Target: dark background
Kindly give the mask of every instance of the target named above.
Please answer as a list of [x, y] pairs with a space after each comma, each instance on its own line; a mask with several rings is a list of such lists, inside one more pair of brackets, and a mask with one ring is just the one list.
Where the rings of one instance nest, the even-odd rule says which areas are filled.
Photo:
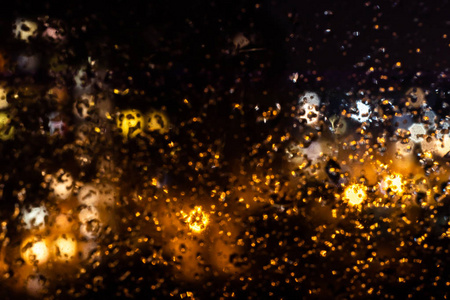
[[[436, 108], [449, 101], [450, 1], [429, 2], [408, 1], [124, 1], [111, 0], [103, 4], [93, 1], [58, 1], [39, 3], [35, 1], [11, 1], [8, 8], [1, 11], [0, 28], [0, 48], [13, 60], [19, 51], [40, 52], [45, 62], [54, 52], [64, 55], [68, 70], [63, 76], [70, 87], [71, 72], [89, 56], [98, 59], [99, 65], [110, 71], [104, 82], [114, 88], [144, 91], [145, 96], [115, 96], [115, 105], [119, 108], [147, 108], [165, 106], [176, 124], [200, 115], [204, 117], [203, 125], [191, 125], [177, 136], [180, 145], [188, 150], [194, 142], [181, 134], [196, 131], [200, 134], [199, 140], [209, 144], [218, 139], [224, 145], [225, 165], [213, 177], [216, 183], [232, 186], [227, 174], [242, 156], [247, 156], [252, 145], [262, 141], [273, 128], [290, 122], [277, 120], [267, 125], [256, 124], [255, 105], [268, 109], [278, 103], [285, 109], [298, 102], [298, 95], [307, 89], [317, 91], [324, 101], [326, 111], [336, 109], [350, 98], [346, 95], [363, 90], [398, 99], [412, 86], [421, 86], [430, 92], [429, 101]], [[215, 278], [208, 285], [201, 283], [193, 286], [175, 281], [167, 269], [158, 267], [149, 270], [138, 266], [138, 258], [125, 259], [114, 269], [104, 267], [95, 271], [105, 278], [105, 290], [84, 294], [84, 298], [100, 298], [125, 297], [124, 288], [129, 288], [134, 298], [170, 298], [169, 292], [178, 288], [182, 290], [194, 288], [203, 299], [220, 297], [224, 292], [236, 292], [236, 297], [262, 299], [273, 291], [275, 297], [333, 298], [346, 299], [352, 294], [345, 289], [351, 276], [328, 280], [334, 267], [343, 273], [347, 265], [336, 258], [321, 260], [318, 254], [310, 256], [298, 266], [287, 265], [284, 274], [273, 270], [265, 272], [260, 267], [273, 258], [297, 251], [303, 254], [314, 247], [310, 244], [298, 249], [291, 238], [297, 236], [308, 240], [315, 227], [306, 219], [287, 218], [286, 224], [271, 222], [252, 224], [256, 236], [272, 235], [267, 241], [270, 248], [252, 256], [255, 279], [244, 292], [241, 288], [244, 283]], [[432, 285], [436, 274], [448, 279], [447, 255], [422, 250], [420, 254], [409, 252], [406, 256], [423, 258], [423, 264], [403, 272], [426, 273], [425, 278], [400, 286], [396, 282], [396, 267], [387, 269], [387, 278], [374, 280], [373, 285], [385, 294], [402, 300], [410, 292], [415, 299], [441, 298], [448, 289], [440, 280], [438, 287]], [[58, 165], [66, 158], [52, 152], [63, 144], [53, 144], [44, 152], [37, 150], [42, 140], [35, 139], [25, 151], [19, 143], [2, 147], [2, 172], [12, 174], [6, 185], [2, 206], [5, 215], [13, 210], [13, 189], [19, 185], [19, 176], [14, 170], [31, 166], [42, 156]], [[17, 17], [37, 18], [44, 15], [60, 20], [68, 38], [64, 47], [51, 47], [37, 40], [26, 46], [11, 37], [11, 25]], [[45, 85], [55, 81], [43, 68], [35, 75], [7, 72], [1, 75], [2, 79], [18, 86], [23, 83]], [[194, 171], [169, 167], [156, 158], [159, 170], [168, 170], [172, 181], [182, 184], [185, 173], [197, 175]], [[252, 41], [246, 49], [236, 49], [232, 42], [234, 35], [242, 33]], [[308, 279], [300, 283], [283, 284], [286, 274], [298, 270]], [[235, 113], [233, 104], [240, 104], [246, 115], [231, 123], [228, 116]], [[159, 278], [167, 279], [162, 288], [155, 292], [148, 288]], [[127, 270], [132, 270], [133, 276], [123, 282], [117, 282], [117, 277]], [[138, 145], [130, 145], [126, 155], [131, 157], [142, 150]], [[130, 175], [125, 190], [139, 185], [139, 180]], [[276, 248], [278, 239], [290, 240], [285, 248]], [[30, 170], [28, 181], [38, 178], [37, 170]], [[300, 76], [296, 84], [288, 79], [295, 71]], [[309, 291], [321, 286], [323, 292], [312, 296]], [[436, 246], [448, 247], [447, 241], [435, 240]], [[342, 244], [351, 247], [353, 241], [343, 237]], [[280, 280], [281, 284], [275, 287], [269, 286], [273, 279]], [[190, 99], [191, 107], [182, 106], [184, 98]], [[195, 155], [187, 150], [182, 162]], [[36, 115], [49, 108], [36, 106]], [[390, 87], [394, 87], [393, 92], [379, 92]], [[147, 279], [141, 282], [135, 281], [140, 275]], [[84, 283], [76, 283], [76, 288], [83, 289]], [[414, 289], [420, 285], [425, 287], [419, 292]], [[128, 171], [139, 169], [133, 164]], [[30, 120], [29, 129], [36, 125]], [[141, 291], [132, 291], [137, 285]], [[388, 238], [380, 242], [389, 244]]]

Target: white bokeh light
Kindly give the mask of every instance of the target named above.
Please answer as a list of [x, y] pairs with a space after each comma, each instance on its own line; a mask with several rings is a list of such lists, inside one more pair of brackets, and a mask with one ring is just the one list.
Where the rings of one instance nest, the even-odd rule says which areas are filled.
[[98, 205], [100, 193], [99, 189], [93, 184], [86, 184], [79, 190], [77, 198], [80, 204], [84, 204], [88, 206], [94, 206]]
[[88, 239], [93, 239], [97, 237], [99, 233], [101, 224], [100, 221], [100, 216], [98, 211], [95, 207], [91, 206], [86, 206], [80, 210], [78, 216], [80, 223], [80, 234], [84, 237]]
[[15, 22], [13, 28], [13, 34], [16, 38], [24, 41], [29, 42], [30, 37], [32, 37], [36, 35], [38, 27], [37, 23], [33, 21], [21, 18], [17, 18]]
[[44, 227], [49, 214], [47, 208], [43, 206], [38, 206], [36, 207], [29, 207], [22, 209], [22, 220], [24, 224], [26, 229], [38, 229]]
[[320, 102], [320, 98], [316, 93], [312, 92], [307, 92], [300, 96], [298, 101], [299, 105], [299, 114], [298, 119], [301, 121], [306, 121], [306, 124], [312, 126], [316, 125], [318, 122], [321, 114], [319, 110]]
[[357, 112], [352, 114], [351, 117], [354, 120], [360, 123], [366, 122], [370, 120], [371, 112], [372, 114], [371, 110], [370, 105], [369, 105], [365, 103], [361, 100], [359, 100], [356, 102], [356, 106]]

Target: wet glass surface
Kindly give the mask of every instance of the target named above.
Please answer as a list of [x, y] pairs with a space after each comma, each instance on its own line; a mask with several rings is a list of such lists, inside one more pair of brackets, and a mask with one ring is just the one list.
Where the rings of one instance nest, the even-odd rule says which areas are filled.
[[449, 1], [434, 5], [418, 1], [235, 1], [158, 2], [113, 0], [107, 4], [79, 1], [73, 3], [20, 1], [1, 12], [0, 25], [0, 290], [1, 299], [104, 299], [123, 298], [168, 299], [445, 299], [449, 296], [450, 176], [450, 72]]

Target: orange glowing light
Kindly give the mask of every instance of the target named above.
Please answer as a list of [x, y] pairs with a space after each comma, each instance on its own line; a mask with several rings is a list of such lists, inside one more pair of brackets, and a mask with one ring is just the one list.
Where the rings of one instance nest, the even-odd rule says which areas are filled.
[[151, 132], [157, 131], [158, 132], [162, 134], [167, 133], [169, 130], [169, 120], [167, 114], [166, 114], [162, 111], [151, 111], [145, 115], [146, 129], [147, 130]]
[[125, 139], [133, 138], [142, 133], [144, 128], [144, 118], [142, 114], [139, 110], [131, 109], [122, 111], [121, 111], [116, 120], [117, 126], [120, 130], [121, 133]]
[[195, 206], [193, 210], [188, 214], [185, 214], [182, 210], [181, 213], [182, 217], [183, 215], [184, 220], [188, 225], [191, 230], [196, 233], [199, 233], [206, 229], [207, 226], [209, 222], [209, 216], [207, 213], [203, 212], [203, 210], [201, 206]]
[[48, 260], [49, 256], [49, 250], [46, 242], [42, 239], [35, 237], [30, 237], [23, 242], [21, 246], [21, 255], [25, 262], [30, 265], [37, 264], [43, 264]]
[[345, 189], [343, 198], [349, 203], [352, 205], [360, 205], [363, 201], [367, 199], [367, 192], [366, 194], [367, 187], [362, 184], [354, 184], [349, 186]]
[[77, 243], [74, 237], [70, 235], [63, 234], [56, 239], [54, 245], [55, 254], [58, 260], [64, 261], [68, 261], [74, 258], [77, 250]]
[[404, 181], [401, 175], [399, 174], [393, 174], [391, 175], [386, 177], [383, 181], [381, 185], [381, 188], [386, 191], [386, 190], [390, 189], [392, 193], [398, 195], [402, 195], [404, 191]]

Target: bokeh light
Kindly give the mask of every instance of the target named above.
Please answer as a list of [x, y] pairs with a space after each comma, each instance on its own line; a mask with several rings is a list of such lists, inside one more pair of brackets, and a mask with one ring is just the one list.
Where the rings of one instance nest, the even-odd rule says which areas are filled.
[[205, 230], [209, 222], [209, 215], [205, 212], [204, 212], [202, 207], [201, 206], [197, 206], [187, 214], [182, 211], [181, 212], [181, 216], [182, 214], [184, 220], [192, 231], [196, 233], [199, 233]]
[[381, 186], [382, 190], [387, 191], [393, 194], [400, 196], [403, 194], [405, 186], [405, 182], [401, 174], [392, 174], [387, 176], [382, 180]]
[[110, 1], [106, 4], [93, 2], [19, 0], [2, 6], [0, 57], [0, 299], [283, 299], [448, 299], [450, 290], [450, 67], [449, 0], [431, 4], [425, 1], [317, 1], [311, 0], [227, 1]]
[[77, 243], [74, 236], [73, 236], [66, 234], [62, 234], [56, 238], [53, 244], [54, 249], [56, 258], [57, 260], [64, 261], [68, 262], [74, 258], [77, 251]]
[[141, 112], [137, 110], [133, 109], [131, 110], [126, 110], [119, 113], [117, 119], [117, 126], [121, 133], [125, 139], [133, 138], [142, 133], [144, 129], [144, 118]]
[[345, 201], [352, 205], [359, 205], [363, 203], [367, 198], [367, 187], [362, 184], [354, 184], [347, 187], [346, 188], [344, 192], [344, 196], [343, 197]]
[[23, 241], [20, 248], [21, 255], [25, 262], [30, 265], [38, 264], [38, 265], [46, 263], [49, 258], [49, 249], [47, 243], [44, 239], [37, 237], [29, 237]]

